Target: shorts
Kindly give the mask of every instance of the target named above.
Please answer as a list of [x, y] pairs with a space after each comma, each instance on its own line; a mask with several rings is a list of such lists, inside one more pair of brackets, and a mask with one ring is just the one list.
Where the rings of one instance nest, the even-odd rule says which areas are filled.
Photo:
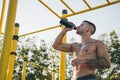
[[75, 80], [97, 80], [96, 76], [93, 74], [89, 74], [91, 75], [87, 75], [82, 77], [79, 77]]

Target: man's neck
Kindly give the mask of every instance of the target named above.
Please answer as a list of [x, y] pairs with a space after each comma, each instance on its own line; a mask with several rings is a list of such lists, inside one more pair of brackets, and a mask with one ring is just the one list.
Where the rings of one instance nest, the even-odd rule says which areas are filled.
[[81, 39], [82, 43], [90, 42], [92, 39], [90, 36], [84, 35], [85, 36], [81, 36]]

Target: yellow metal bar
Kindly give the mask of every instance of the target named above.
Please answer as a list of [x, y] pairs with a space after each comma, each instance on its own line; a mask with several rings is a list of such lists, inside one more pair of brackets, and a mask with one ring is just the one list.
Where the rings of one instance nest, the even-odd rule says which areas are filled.
[[72, 13], [75, 13], [73, 9], [68, 5], [66, 4], [64, 0], [60, 0]]
[[53, 70], [41, 65], [37, 64], [33, 62], [31, 62], [29, 63], [35, 66], [37, 66], [43, 69], [53, 71], [51, 72], [56, 72], [54, 71]]
[[53, 11], [55, 10], [53, 10], [41, 0], [39, 0], [42, 4], [54, 14], [59, 18], [61, 17], [55, 12]]
[[55, 80], [55, 71], [54, 73], [55, 67], [54, 63], [53, 61], [52, 68], [52, 80]]
[[67, 17], [74, 16], [75, 15], [83, 13], [97, 9], [108, 6], [115, 4], [120, 2], [120, 0], [118, 0], [116, 1], [111, 2], [108, 4], [104, 4], [94, 7], [90, 8], [92, 9], [87, 9], [76, 12], [73, 14], [69, 14], [65, 16]]
[[2, 34], [2, 27], [1, 24], [2, 26], [1, 20], [0, 18], [0, 34]]
[[[72, 16], [83, 13], [94, 10], [99, 8], [106, 7], [106, 6], [114, 4], [120, 2], [120, 0], [112, 2], [109, 3], [111, 4], [106, 4], [102, 5], [89, 9], [82, 10], [74, 13], [75, 14], [71, 13], [73, 14], [68, 14], [64, 16], [68, 17]], [[20, 37], [25, 36], [36, 33], [48, 30], [59, 27], [57, 26], [53, 26], [55, 27], [52, 27], [40, 30], [28, 33], [20, 35]], [[53, 11], [54, 12], [51, 8], [49, 9], [49, 8], [43, 1], [39, 0], [42, 4], [48, 8], [51, 12]], [[55, 15], [59, 17], [60, 18], [63, 18], [63, 16], [60, 17], [61, 16]], [[55, 14], [57, 13], [53, 13]], [[62, 0], [62, 1], [63, 1], [64, 0]]]
[[20, 35], [19, 36], [19, 37], [26, 36], [32, 34], [33, 34], [44, 31], [56, 28], [60, 27], [58, 26], [60, 25], [56, 26], [55, 26], [47, 28], [40, 30], [28, 33]]
[[24, 58], [24, 60], [22, 72], [22, 80], [26, 80], [26, 69], [28, 57], [27, 53], [25, 53]]
[[6, 75], [7, 77], [7, 72], [9, 59], [11, 47], [12, 41], [13, 32], [15, 19], [17, 6], [17, 1], [19, 0], [9, 0], [9, 3], [8, 12], [6, 24], [4, 38], [2, 49], [0, 61], [0, 80], [5, 80]]
[[[65, 52], [61, 52], [60, 63], [60, 70], [59, 68], [60, 72], [60, 75], [59, 80], [65, 80], [66, 75], [65, 77], [66, 73], [66, 53]], [[62, 18], [66, 18], [67, 10], [63, 10], [62, 14], [63, 12], [62, 17]], [[66, 35], [65, 35], [62, 40], [63, 43], [67, 42], [66, 41]], [[62, 30], [64, 26], [62, 24]]]
[[[65, 52], [61, 52], [60, 65], [60, 75], [59, 80], [65, 80], [65, 79], [66, 75], [65, 77], [66, 73], [66, 53]], [[63, 39], [63, 42], [66, 42], [66, 34]]]
[[27, 62], [24, 62], [23, 65], [22, 77], [22, 80], [27, 80], [25, 79], [26, 77], [26, 70]]
[[14, 63], [16, 54], [16, 50], [18, 38], [18, 36], [19, 24], [17, 23], [16, 22], [15, 26], [13, 39], [12, 43], [11, 56], [10, 54], [9, 66], [6, 80], [12, 80], [12, 78], [14, 67]]
[[[82, 10], [77, 12], [73, 12], [75, 11], [71, 9], [64, 1], [65, 0], [61, 0], [61, 2], [73, 13], [71, 14], [67, 14], [66, 17], [74, 16], [75, 15], [83, 13], [97, 9], [111, 5], [115, 4], [120, 2], [120, 0], [112, 1], [111, 3], [109, 0], [105, 0], [107, 1], [107, 4], [103, 4], [95, 7], [91, 7], [86, 0], [83, 0], [86, 5], [87, 5], [89, 9]], [[49, 10], [58, 17], [61, 18], [63, 17], [61, 15], [61, 17], [56, 13], [49, 7], [41, 0], [39, 0], [47, 9], [48, 7], [48, 11]]]
[[90, 10], [91, 8], [91, 7], [86, 0], [83, 0], [86, 5], [87, 5]]
[[6, 0], [3, 0], [2, 10], [0, 23], [0, 34], [2, 34], [2, 28], [4, 17], [5, 12]]
[[106, 0], [109, 5], [110, 1], [108, 0]]

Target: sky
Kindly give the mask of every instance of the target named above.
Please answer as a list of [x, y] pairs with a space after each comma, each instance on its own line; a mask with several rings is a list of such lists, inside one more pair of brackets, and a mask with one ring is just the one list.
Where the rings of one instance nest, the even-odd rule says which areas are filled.
[[[20, 24], [19, 35], [20, 35], [32, 32], [43, 29], [51, 27], [58, 25], [60, 25], [59, 21], [61, 20], [51, 12], [38, 1], [40, 0], [18, 0], [18, 2], [16, 16], [15, 22], [17, 22]], [[77, 15], [69, 17], [68, 16], [68, 20], [72, 22], [77, 26], [81, 24], [83, 20], [88, 20], [92, 22], [96, 25], [96, 32], [92, 37], [97, 39], [100, 35], [100, 34], [105, 33], [109, 34], [112, 30], [115, 30], [120, 36], [120, 3], [118, 3], [116, 4], [102, 8], [101, 8], [91, 11]], [[59, 33], [60, 33], [61, 29], [60, 27], [55, 29], [49, 30], [42, 32], [36, 33], [38, 34], [29, 35], [29, 37], [32, 36], [39, 36], [40, 39], [43, 39], [47, 41], [54, 41], [54, 40]], [[72, 13], [59, 1], [61, 0], [43, 0], [46, 4], [50, 6], [55, 12], [61, 16], [62, 15], [62, 11], [63, 9], [67, 9], [69, 14], [70, 13]], [[76, 11], [79, 11], [87, 8], [88, 7], [83, 4], [82, 0], [65, 0], [66, 3], [71, 6], [72, 9]], [[72, 31], [67, 33], [67, 38], [68, 42], [71, 38], [73, 38], [77, 41], [80, 41], [80, 37], [77, 35], [75, 30]], [[105, 0], [97, 0], [99, 1], [93, 0], [87, 0], [90, 4], [92, 6], [97, 6], [95, 5], [101, 4], [105, 2]], [[7, 5], [5, 13], [5, 17], [3, 26], [3, 30], [2, 31], [4, 32], [7, 14]], [[2, 1], [4, 0], [0, 0], [0, 15], [1, 13]], [[7, 0], [7, 4], [8, 6], [8, 1], [10, 0]], [[111, 0], [109, 1], [113, 1], [115, 0]]]

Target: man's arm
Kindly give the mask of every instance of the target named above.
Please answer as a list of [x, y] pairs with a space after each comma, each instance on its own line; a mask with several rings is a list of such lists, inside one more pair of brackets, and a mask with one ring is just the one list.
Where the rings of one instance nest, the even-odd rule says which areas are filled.
[[95, 59], [91, 60], [87, 60], [86, 64], [90, 67], [93, 68], [102, 68], [100, 69], [110, 68], [111, 64], [110, 57], [107, 51], [105, 44], [101, 41], [97, 41], [97, 52], [96, 50], [97, 54], [96, 56], [98, 56], [98, 59], [93, 60]]
[[[97, 46], [97, 50], [98, 58], [100, 59], [105, 59], [106, 62], [103, 63], [106, 63], [106, 66], [107, 64], [109, 68], [111, 65], [110, 56], [105, 45], [102, 41], [98, 41]], [[103, 60], [100, 61], [102, 62]]]
[[64, 36], [68, 31], [73, 30], [69, 28], [64, 28], [57, 37], [54, 42], [52, 46], [54, 49], [61, 51], [68, 52], [72, 52], [73, 51], [72, 48], [72, 44], [62, 43], [62, 40]]

